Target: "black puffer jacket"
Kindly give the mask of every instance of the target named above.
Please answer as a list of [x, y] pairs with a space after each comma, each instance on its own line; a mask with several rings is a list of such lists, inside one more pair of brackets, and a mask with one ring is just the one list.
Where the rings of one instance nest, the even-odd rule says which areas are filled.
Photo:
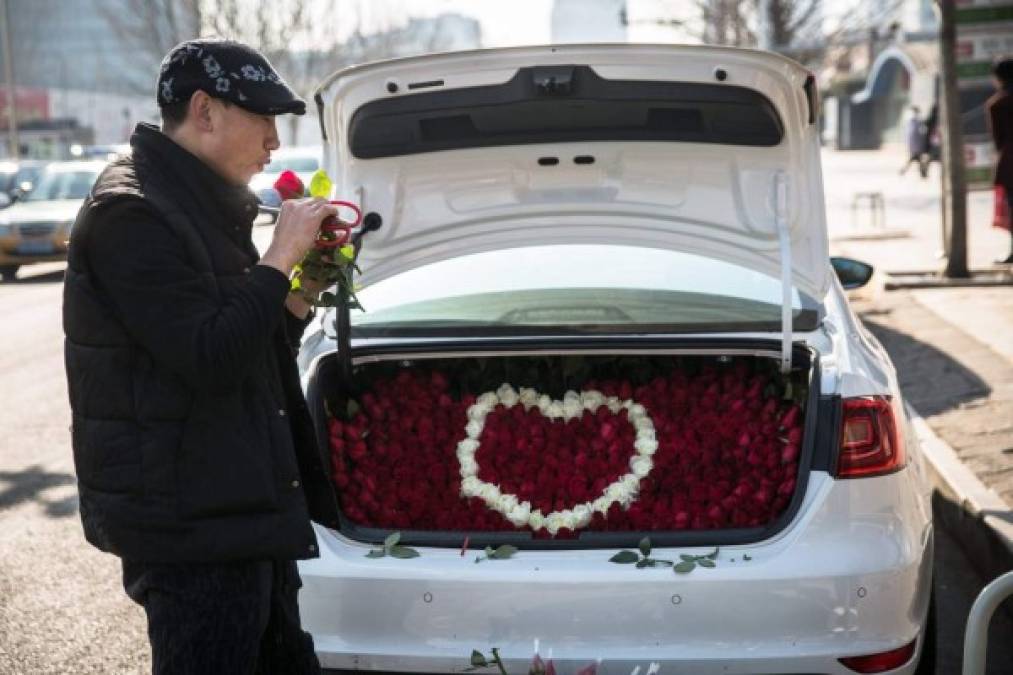
[[113, 163], [99, 178], [73, 227], [64, 292], [65, 357], [73, 419], [73, 446], [85, 535], [97, 547], [128, 559], [171, 562], [212, 562], [249, 559], [299, 559], [318, 555], [309, 516], [327, 525], [336, 521], [336, 506], [299, 384], [294, 354], [305, 324], [283, 308], [289, 281], [277, 270], [260, 264], [250, 238], [257, 204], [247, 189], [229, 186], [203, 163], [151, 126], [139, 125], [131, 140], [132, 158]]

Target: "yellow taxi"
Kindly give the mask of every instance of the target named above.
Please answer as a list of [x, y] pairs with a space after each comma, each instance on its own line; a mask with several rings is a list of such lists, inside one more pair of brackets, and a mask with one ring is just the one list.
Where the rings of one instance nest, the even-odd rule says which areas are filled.
[[21, 267], [28, 264], [65, 260], [71, 227], [78, 211], [106, 162], [98, 161], [51, 162], [43, 171], [33, 189], [9, 207], [0, 211], [0, 278], [6, 281], [13, 280]]

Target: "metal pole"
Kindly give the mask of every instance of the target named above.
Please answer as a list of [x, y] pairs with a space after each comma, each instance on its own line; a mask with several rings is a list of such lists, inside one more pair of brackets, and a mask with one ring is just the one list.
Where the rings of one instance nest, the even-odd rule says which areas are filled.
[[946, 249], [949, 253], [944, 275], [951, 278], [965, 278], [969, 276], [967, 264], [967, 224], [965, 163], [956, 68], [956, 13], [954, 0], [937, 0], [940, 11], [940, 42], [942, 77], [941, 116], [943, 127], [943, 162], [947, 179], [943, 186], [943, 190], [948, 240]]
[[6, 84], [8, 108], [8, 137], [10, 157], [15, 161], [20, 157], [16, 107], [16, 93], [13, 62], [8, 21], [8, 5], [7, 0], [0, 0], [0, 38], [3, 44], [4, 75]]
[[962, 675], [985, 675], [988, 634], [989, 624], [993, 614], [1002, 601], [1013, 594], [1013, 570], [994, 580], [985, 587], [978, 596], [972, 606], [965, 631], [963, 655]]

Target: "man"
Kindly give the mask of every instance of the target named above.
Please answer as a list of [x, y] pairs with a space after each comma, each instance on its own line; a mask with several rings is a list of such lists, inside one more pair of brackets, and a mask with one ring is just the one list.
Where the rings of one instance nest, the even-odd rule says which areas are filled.
[[[1013, 58], [1005, 57], [995, 60], [992, 68], [993, 80], [996, 92], [986, 103], [986, 117], [990, 133], [996, 148], [998, 158], [993, 182], [996, 189], [996, 225], [1004, 226], [1010, 231], [1010, 251], [1007, 257], [997, 260], [1001, 264], [1013, 264], [1013, 229], [1010, 212], [1013, 211]], [[999, 218], [1001, 213], [1005, 218]], [[1004, 205], [1001, 200], [1006, 200]]]
[[314, 242], [320, 223], [336, 209], [320, 199], [291, 200], [283, 205], [270, 246], [260, 259], [250, 237], [258, 205], [246, 185], [279, 146], [274, 116], [285, 113], [304, 114], [305, 106], [257, 51], [234, 41], [196, 40], [179, 45], [166, 56], [156, 85], [163, 127], [139, 124], [131, 139], [132, 157], [111, 164], [96, 182], [73, 227], [64, 292], [65, 356], [73, 418], [73, 446], [85, 536], [97, 548], [121, 556], [125, 591], [146, 610], [154, 673], [318, 673], [311, 637], [301, 630], [296, 600], [300, 582], [294, 560], [318, 555], [310, 518], [333, 523], [336, 507], [299, 384], [294, 356], [311, 310], [302, 297], [290, 293], [289, 273]]

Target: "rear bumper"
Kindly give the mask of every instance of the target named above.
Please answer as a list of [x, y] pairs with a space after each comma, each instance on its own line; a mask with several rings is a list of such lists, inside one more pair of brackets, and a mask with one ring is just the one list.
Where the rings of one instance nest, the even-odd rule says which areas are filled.
[[[458, 550], [422, 549], [420, 559], [365, 559], [369, 547], [320, 528], [321, 558], [299, 564], [304, 583], [300, 599], [303, 626], [312, 633], [324, 668], [425, 673], [463, 672], [472, 650], [498, 647], [510, 672], [525, 672], [536, 646], [543, 656], [551, 655], [562, 674], [601, 658], [611, 673], [627, 673], [659, 662], [664, 673], [848, 673], [836, 658], [892, 650], [918, 637], [925, 619], [931, 585], [931, 520], [911, 471], [857, 481], [834, 481], [822, 472], [812, 474], [805, 504], [788, 530], [765, 543], [721, 549], [716, 569], [698, 569], [684, 577], [666, 569], [639, 569], [607, 562], [613, 551], [521, 551], [513, 559], [473, 564], [474, 552], [462, 558]], [[655, 551], [655, 557], [674, 559], [690, 550]], [[895, 673], [913, 672], [914, 661]]]

